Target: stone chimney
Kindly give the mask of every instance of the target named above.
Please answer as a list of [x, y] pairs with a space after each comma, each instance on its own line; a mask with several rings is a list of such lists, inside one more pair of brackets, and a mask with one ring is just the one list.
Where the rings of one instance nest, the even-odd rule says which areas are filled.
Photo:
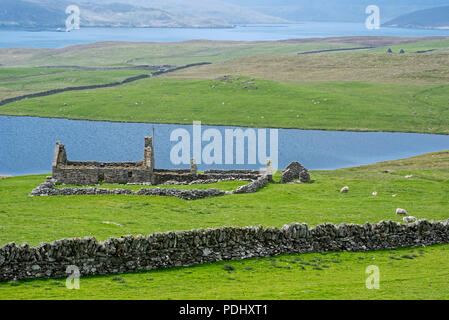
[[198, 171], [198, 168], [196, 162], [194, 158], [193, 157], [190, 161], [190, 170], [191, 174], [197, 175]]
[[145, 137], [145, 141], [144, 158], [144, 166], [148, 169], [150, 169], [152, 173], [154, 171], [155, 165], [154, 150], [153, 137]]
[[56, 142], [56, 144], [54, 152], [54, 156], [53, 160], [52, 167], [55, 168], [61, 165], [66, 165], [67, 163], [67, 156], [66, 152], [65, 147], [61, 142]]

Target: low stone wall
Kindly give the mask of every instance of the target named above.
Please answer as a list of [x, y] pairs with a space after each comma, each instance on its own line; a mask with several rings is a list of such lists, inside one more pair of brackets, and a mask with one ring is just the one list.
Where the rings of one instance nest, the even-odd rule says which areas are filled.
[[223, 174], [227, 175], [232, 174], [240, 175], [244, 174], [249, 175], [259, 175], [261, 171], [257, 170], [223, 170], [211, 169], [213, 170], [208, 170], [203, 173], [208, 174]]
[[196, 174], [190, 173], [190, 170], [162, 170], [158, 169], [153, 171], [143, 167], [140, 162], [132, 163], [104, 163], [86, 162], [86, 165], [80, 162], [72, 162], [68, 161], [66, 165], [53, 167], [53, 178], [66, 184], [81, 185], [95, 185], [101, 182], [112, 184], [119, 183], [123, 184], [130, 183], [150, 183], [154, 185], [160, 185], [170, 181], [183, 182], [189, 183], [194, 181], [203, 180], [213, 180], [230, 178], [234, 179], [251, 180], [256, 180], [261, 176], [258, 171], [249, 173], [243, 172], [212, 173]]
[[142, 188], [138, 191], [134, 191], [129, 189], [111, 189], [91, 187], [89, 188], [55, 188], [56, 180], [51, 180], [43, 183], [31, 191], [30, 196], [77, 196], [100, 195], [126, 195], [149, 196], [158, 196], [175, 197], [186, 200], [194, 200], [225, 195], [226, 192], [214, 188], [203, 190], [196, 189], [188, 190], [178, 189], [172, 188], [168, 189], [162, 188]]
[[56, 181], [61, 181], [65, 184], [82, 185], [96, 185], [102, 182], [110, 184], [137, 184], [142, 183], [154, 185], [160, 185], [169, 182], [172, 184], [187, 184], [200, 181], [228, 180], [257, 180], [261, 174], [230, 174], [226, 175], [216, 174], [199, 174], [168, 172], [151, 172], [149, 169], [133, 167], [123, 168], [118, 168], [80, 167], [76, 168], [64, 167], [65, 168], [54, 167], [52, 176]]
[[258, 179], [246, 185], [238, 187], [233, 193], [237, 194], [248, 193], [253, 193], [264, 187], [268, 184], [272, 182], [273, 182], [272, 176], [264, 175]]
[[262, 175], [258, 172], [254, 173], [228, 173], [224, 174], [218, 173], [214, 173], [194, 174], [190, 173], [186, 174], [181, 174], [170, 172], [164, 173], [160, 173], [154, 172], [151, 182], [155, 185], [159, 185], [164, 184], [168, 182], [190, 183], [196, 181], [202, 180], [206, 181], [211, 180], [222, 180], [226, 179], [243, 180], [256, 180]]
[[363, 47], [344, 48], [329, 49], [319, 50], [308, 51], [298, 52], [298, 56], [299, 55], [317, 54], [322, 53], [336, 52], [345, 51], [349, 51], [364, 50], [376, 48], [377, 47], [371, 46], [365, 46]]
[[161, 70], [175, 68], [177, 67], [173, 65], [139, 65], [135, 66], [115, 67], [94, 67], [76, 66], [66, 65], [63, 65], [59, 66], [41, 66], [35, 67], [39, 69], [45, 68], [43, 69], [73, 69], [91, 71], [103, 71], [124, 70]]
[[94, 167], [53, 167], [53, 178], [66, 184], [83, 185], [95, 185], [101, 182], [111, 184], [120, 183], [118, 184], [136, 183], [148, 181], [156, 185], [155, 176], [151, 171], [145, 168], [131, 167], [116, 168], [110, 167], [103, 167], [96, 166]]
[[71, 161], [67, 160], [66, 164], [64, 164], [63, 168], [88, 168], [92, 167], [95, 168], [118, 168], [122, 169], [133, 168], [144, 168], [144, 163], [141, 159], [141, 161], [133, 162], [107, 162], [85, 161], [84, 162], [78, 161]]
[[[231, 194], [252, 193], [257, 191], [272, 181], [271, 176], [263, 176], [254, 181], [250, 182], [248, 185], [242, 186], [232, 191], [222, 191], [216, 188], [204, 189], [193, 189], [189, 190], [172, 188], [142, 188], [138, 191], [134, 191], [129, 189], [111, 189], [91, 187], [87, 188], [55, 188], [57, 180], [53, 179], [44, 182], [30, 192], [31, 197], [42, 196], [62, 196], [113, 195], [125, 195], [148, 196], [157, 196], [176, 197], [185, 200], [195, 200], [226, 195], [227, 194]], [[195, 183], [201, 183], [197, 179]]]
[[21, 96], [5, 99], [0, 101], [0, 106], [10, 103], [33, 98], [47, 96], [70, 91], [78, 91], [95, 89], [106, 88], [122, 85], [128, 83], [147, 78], [153, 77], [167, 73], [192, 67], [196, 66], [207, 65], [211, 63], [206, 62], [201, 63], [197, 63], [181, 66], [173, 66], [159, 70], [149, 74], [144, 74], [127, 78], [121, 81], [114, 82], [105, 84], [91, 85], [75, 87], [71, 87], [55, 89], [32, 94], [29, 94]]
[[195, 180], [190, 182], [184, 181], [168, 181], [163, 184], [166, 185], [186, 185], [205, 184], [211, 184], [223, 182], [243, 181], [253, 181], [253, 179], [245, 178], [246, 179], [238, 178], [224, 178], [220, 179], [216, 178], [218, 179], [199, 180]]
[[143, 79], [152, 77], [148, 74], [143, 74], [141, 75], [132, 77], [124, 79], [124, 80], [111, 83], [95, 85], [91, 85], [75, 87], [70, 87], [50, 90], [37, 93], [20, 96], [6, 99], [0, 101], [0, 106], [13, 102], [34, 98], [47, 96], [70, 91], [78, 91], [95, 89], [106, 88], [117, 86]]
[[265, 257], [282, 254], [336, 251], [360, 251], [388, 249], [449, 243], [449, 220], [442, 222], [432, 222], [422, 220], [409, 224], [404, 224], [388, 221], [373, 224], [367, 223], [363, 225], [347, 224], [334, 225], [330, 224], [323, 224], [311, 229], [305, 224], [292, 223], [281, 228], [243, 227], [224, 227], [216, 229], [205, 229], [177, 232], [156, 233], [145, 236], [124, 236], [120, 238], [113, 238], [99, 243], [95, 238], [73, 239], [65, 239], [41, 244], [36, 247], [30, 247], [26, 244], [18, 245], [10, 242], [0, 249], [0, 281], [31, 278], [67, 277], [66, 268], [71, 265], [78, 266], [81, 276], [118, 273], [184, 266], [227, 260], [236, 260], [259, 257]]

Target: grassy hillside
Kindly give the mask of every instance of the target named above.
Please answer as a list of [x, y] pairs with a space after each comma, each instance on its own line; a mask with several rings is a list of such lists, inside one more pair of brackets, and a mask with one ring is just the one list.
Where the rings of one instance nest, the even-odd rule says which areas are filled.
[[[238, 58], [206, 66], [197, 67], [179, 71], [166, 77], [185, 78], [213, 78], [227, 74], [248, 76], [278, 81], [305, 82], [332, 81], [383, 82], [410, 83], [446, 83], [449, 76], [449, 52], [436, 52], [421, 54], [387, 54], [385, 47], [382, 53], [377, 53], [378, 49], [372, 53], [361, 52], [351, 53], [335, 53], [300, 55], [289, 54], [265, 55]], [[444, 43], [449, 49], [449, 40]], [[399, 52], [399, 48], [393, 47], [395, 49]]]
[[46, 7], [34, 2], [19, 0], [9, 1], [11, 0], [0, 0], [0, 28], [9, 28], [14, 29], [19, 28], [26, 29], [39, 30], [49, 28], [55, 29], [64, 25], [66, 17], [64, 10], [55, 9], [54, 6], [48, 6]]
[[181, 65], [199, 62], [216, 62], [228, 60], [237, 57], [258, 55], [263, 54], [294, 53], [301, 51], [328, 49], [344, 47], [353, 47], [349, 40], [342, 39], [315, 41], [308, 40], [292, 41], [254, 42], [217, 41], [200, 40], [172, 43], [138, 43], [116, 42], [103, 42], [84, 45], [79, 45], [58, 49], [0, 48], [0, 60], [3, 65], [12, 66], [28, 66], [63, 65], [74, 65], [95, 67], [108, 66], [124, 66], [148, 64], [170, 64]]
[[260, 127], [274, 127], [333, 130], [422, 132], [449, 134], [449, 126], [448, 85], [387, 84], [377, 83], [343, 82], [308, 83], [284, 83], [244, 77], [235, 77], [213, 80], [170, 79], [156, 78], [143, 80], [118, 87], [75, 92], [69, 92], [11, 103], [0, 107], [0, 113], [8, 115], [28, 115], [77, 119], [191, 124], [194, 119], [210, 125], [230, 125]]
[[[449, 40], [445, 38], [426, 39], [377, 37], [351, 37], [347, 38], [308, 39], [268, 42], [195, 41], [162, 44], [110, 42], [76, 46], [60, 49], [0, 49], [0, 61], [6, 65], [22, 65], [23, 67], [0, 67], [0, 96], [7, 97], [71, 85], [101, 83], [123, 79], [125, 76], [139, 74], [139, 71], [88, 71], [48, 69], [44, 71], [29, 67], [51, 65], [77, 65], [95, 67], [152, 64], [182, 64], [201, 61], [210, 61], [214, 64], [185, 69], [153, 79], [149, 79], [113, 88], [65, 93], [22, 101], [0, 107], [0, 114], [15, 115], [28, 115], [77, 119], [169, 123], [190, 123], [194, 120], [201, 120], [206, 124], [341, 130], [418, 132], [447, 134], [449, 117], [447, 86], [449, 75]], [[372, 45], [378, 48], [362, 51], [300, 55], [296, 52]], [[407, 54], [390, 54], [384, 53], [389, 46], [397, 53], [401, 47], [406, 50]], [[420, 54], [410, 52], [439, 49], [439, 51]]]
[[379, 47], [380, 52], [385, 52], [388, 47], [401, 45], [408, 49], [415, 45], [422, 49], [435, 49], [436, 44], [439, 48], [449, 48], [449, 39], [444, 37], [374, 37], [343, 37], [304, 39], [297, 39], [278, 41], [259, 41], [253, 42], [196, 40], [172, 43], [139, 43], [117, 42], [103, 42], [72, 46], [56, 49], [4, 48], [0, 48], [0, 62], [6, 66], [30, 66], [34, 67], [48, 65], [74, 65], [95, 67], [108, 66], [123, 66], [147, 64], [172, 64], [181, 65], [198, 62], [220, 62], [240, 57], [254, 56], [262, 54], [284, 54], [327, 49], [363, 47], [370, 46]]
[[5, 68], [0, 68], [0, 100], [14, 97], [53, 89], [88, 85], [101, 84], [124, 80], [126, 78], [142, 74], [146, 74], [152, 72], [149, 70], [120, 70], [98, 71], [90, 71], [62, 68], [53, 69], [41, 68], [16, 68], [9, 67]]
[[238, 23], [285, 23], [287, 20], [258, 12], [250, 9], [215, 0], [211, 1], [191, 0], [187, 4], [183, 1], [171, 0], [166, 0], [162, 3], [158, 1], [148, 1], [101, 0], [92, 1], [72, 0], [74, 1], [61, 0], [56, 2], [49, 0], [22, 0], [16, 1], [0, 0], [1, 7], [0, 16], [0, 27], [6, 27], [18, 29], [28, 29], [35, 30], [65, 28], [65, 21], [68, 16], [64, 12], [69, 5], [78, 5], [81, 12], [80, 18], [82, 27], [210, 27], [231, 27]]
[[[221, 0], [223, 1], [245, 6], [259, 11], [278, 16], [294, 21], [322, 21], [327, 22], [331, 21], [340, 22], [351, 22], [360, 23], [366, 18], [365, 11], [367, 6], [374, 3], [369, 0], [340, 0], [337, 2], [334, 0], [317, 0], [313, 1], [303, 0], [279, 0], [275, 1], [269, 0]], [[381, 9], [383, 19], [389, 20], [404, 14], [418, 10], [440, 6], [447, 5], [447, 0], [396, 0], [392, 1], [382, 0], [375, 2]]]
[[449, 6], [442, 6], [444, 7], [439, 7], [421, 10], [416, 11], [402, 15], [392, 20], [385, 23], [385, 26], [390, 27], [413, 28], [434, 29], [449, 29]]
[[[92, 235], [101, 240], [125, 234], [147, 234], [158, 231], [183, 230], [205, 227], [261, 225], [279, 227], [290, 222], [305, 222], [314, 225], [325, 222], [339, 223], [344, 222], [362, 223], [389, 220], [402, 221], [395, 214], [396, 208], [401, 207], [418, 218], [444, 220], [448, 218], [449, 204], [446, 200], [449, 189], [449, 152], [439, 152], [411, 159], [383, 163], [369, 166], [331, 171], [313, 171], [311, 184], [272, 184], [254, 194], [225, 196], [217, 198], [192, 201], [160, 197], [120, 196], [28, 197], [29, 192], [45, 179], [45, 175], [7, 178], [0, 180], [0, 245], [13, 241], [18, 243], [27, 242], [31, 245], [62, 238]], [[238, 186], [240, 182], [230, 182], [215, 187], [232, 188]], [[351, 190], [348, 194], [342, 194], [338, 191], [347, 184]], [[122, 224], [123, 228], [101, 222], [110, 221]], [[379, 192], [377, 197], [371, 196], [374, 191]], [[406, 179], [405, 175], [413, 175], [412, 179]]]
[[[438, 152], [414, 158], [334, 171], [312, 171], [313, 184], [271, 185], [254, 194], [229, 196], [187, 202], [179, 199], [153, 197], [121, 196], [27, 197], [28, 192], [43, 180], [45, 176], [12, 177], [0, 180], [0, 245], [12, 241], [18, 243], [27, 242], [31, 245], [60, 238], [91, 235], [101, 240], [125, 234], [147, 234], [151, 232], [231, 225], [245, 226], [250, 225], [278, 226], [295, 221], [314, 225], [324, 222], [349, 222], [360, 223], [390, 220], [401, 221], [395, 214], [396, 207], [402, 207], [418, 218], [444, 220], [448, 218], [449, 205], [446, 199], [449, 191], [449, 152]], [[272, 258], [217, 263], [191, 267], [116, 275], [81, 278], [81, 291], [65, 290], [65, 279], [16, 281], [0, 284], [0, 299], [212, 299], [447, 299], [448, 271], [441, 267], [449, 262], [448, 245], [424, 248], [361, 253], [339, 253], [292, 255]], [[365, 288], [366, 266], [376, 264], [381, 269], [381, 291], [372, 291]], [[340, 194], [339, 189], [345, 185], [351, 186], [349, 194]], [[122, 224], [123, 228], [110, 224], [103, 224], [104, 220]], [[232, 265], [235, 271], [227, 271], [225, 265]], [[379, 192], [377, 197], [372, 196], [373, 191]], [[412, 179], [404, 178], [411, 173]]]
[[367, 52], [376, 53], [386, 53], [387, 48], [391, 48], [394, 53], [399, 53], [400, 49], [404, 49], [406, 53], [412, 53], [425, 51], [432, 50], [437, 50], [447, 52], [449, 49], [449, 39], [440, 39], [438, 40], [433, 40], [421, 41], [409, 43], [396, 44], [389, 46], [381, 47], [368, 50]]

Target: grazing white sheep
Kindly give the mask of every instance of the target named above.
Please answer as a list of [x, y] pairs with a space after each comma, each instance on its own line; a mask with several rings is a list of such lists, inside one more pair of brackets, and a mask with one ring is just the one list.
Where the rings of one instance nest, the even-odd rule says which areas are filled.
[[413, 175], [408, 175], [404, 177], [407, 179], [409, 179], [413, 177]]
[[377, 196], [378, 195], [378, 191], [377, 193], [376, 191], [372, 193], [373, 196]]
[[349, 187], [347, 186], [343, 187], [340, 191], [342, 193], [347, 193], [349, 191]]
[[115, 225], [119, 227], [125, 227], [122, 225], [114, 222], [106, 221], [101, 222], [104, 224], [110, 224]]
[[406, 210], [401, 208], [397, 208], [396, 213], [398, 215], [403, 215], [407, 216], [408, 214]]
[[417, 218], [416, 218], [412, 216], [408, 216], [406, 217], [405, 218], [404, 216], [403, 221], [407, 223], [412, 223], [417, 221]]

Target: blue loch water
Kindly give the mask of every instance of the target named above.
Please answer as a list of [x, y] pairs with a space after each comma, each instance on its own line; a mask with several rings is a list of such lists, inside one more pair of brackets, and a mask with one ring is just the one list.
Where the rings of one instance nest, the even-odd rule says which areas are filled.
[[[192, 125], [121, 123], [25, 117], [0, 116], [0, 175], [17, 175], [50, 173], [55, 142], [60, 141], [66, 145], [69, 159], [85, 161], [89, 160], [102, 161], [136, 161], [143, 158], [143, 150], [144, 136], [152, 135], [154, 127], [155, 135], [156, 165], [160, 168], [188, 168], [188, 165], [174, 165], [170, 158], [170, 152], [177, 143], [169, 140], [172, 132], [177, 129], [186, 129], [191, 135], [193, 140]], [[278, 129], [278, 154], [279, 168], [283, 168], [293, 161], [299, 161], [310, 169], [333, 169], [375, 163], [375, 162], [405, 158], [429, 152], [449, 150], [449, 136], [425, 134], [373, 132], [344, 132], [288, 129]], [[235, 169], [260, 169], [261, 165], [249, 165], [245, 155], [245, 165], [199, 165], [200, 170], [216, 168]], [[202, 126], [202, 132], [211, 128], [219, 130], [223, 137], [223, 163], [225, 158], [225, 129], [237, 129], [233, 127], [222, 127]], [[269, 129], [266, 129], [267, 151], [270, 147]], [[209, 142], [203, 142], [203, 149]], [[193, 156], [193, 141], [191, 144]]]
[[368, 30], [363, 23], [307, 22], [302, 23], [279, 25], [253, 25], [219, 29], [215, 28], [82, 28], [71, 32], [41, 31], [37, 32], [0, 30], [0, 48], [17, 47], [46, 48], [58, 48], [73, 45], [104, 41], [156, 42], [170, 42], [185, 41], [195, 39], [222, 40], [247, 41], [280, 40], [299, 38], [315, 38], [349, 36], [400, 36], [411, 37], [434, 36], [449, 36], [449, 30], [427, 30], [419, 29], [381, 28], [377, 30]]

